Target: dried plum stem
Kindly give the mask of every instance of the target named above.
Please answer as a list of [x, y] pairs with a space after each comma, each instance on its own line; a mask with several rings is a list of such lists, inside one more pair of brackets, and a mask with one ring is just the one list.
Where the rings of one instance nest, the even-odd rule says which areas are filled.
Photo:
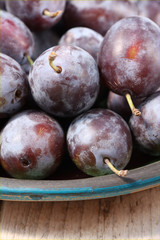
[[135, 107], [131, 98], [130, 94], [127, 93], [125, 96], [129, 105], [130, 108], [132, 112], [135, 116], [140, 116], [141, 114], [141, 112], [137, 109]]
[[33, 65], [33, 61], [30, 56], [26, 53], [24, 54], [28, 61], [31, 67]]
[[43, 15], [53, 18], [57, 16], [62, 13], [62, 11], [52, 12], [51, 12], [47, 9], [46, 8], [43, 12]]
[[62, 72], [62, 68], [59, 66], [55, 66], [53, 63], [54, 59], [55, 61], [56, 56], [57, 56], [55, 52], [51, 52], [49, 56], [49, 63], [52, 68], [53, 68], [55, 72], [60, 73]]
[[117, 175], [121, 177], [125, 177], [127, 175], [128, 171], [129, 170], [118, 170], [111, 164], [110, 160], [106, 158], [105, 160], [104, 158], [104, 161], [113, 172]]

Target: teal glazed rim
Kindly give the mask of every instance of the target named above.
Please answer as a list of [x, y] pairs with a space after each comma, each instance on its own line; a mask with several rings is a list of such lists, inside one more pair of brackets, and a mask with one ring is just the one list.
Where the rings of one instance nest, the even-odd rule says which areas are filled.
[[122, 195], [129, 194], [147, 189], [158, 186], [160, 185], [160, 160], [156, 162], [139, 168], [133, 169], [129, 171], [128, 175], [124, 178], [118, 176], [114, 174], [98, 177], [94, 177], [81, 179], [67, 180], [25, 180], [0, 177], [0, 200], [26, 201], [62, 201], [83, 200], [96, 199], [112, 197]]

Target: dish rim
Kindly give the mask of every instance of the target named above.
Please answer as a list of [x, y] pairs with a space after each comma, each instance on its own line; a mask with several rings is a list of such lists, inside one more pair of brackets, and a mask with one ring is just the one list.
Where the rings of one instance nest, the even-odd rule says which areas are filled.
[[79, 179], [63, 180], [36, 180], [16, 179], [10, 178], [0, 177], [0, 200], [27, 201], [61, 201], [84, 200], [105, 198], [123, 195], [132, 193], [144, 190], [150, 188], [155, 187], [160, 185], [160, 160], [157, 160], [156, 162], [148, 164], [144, 166], [130, 170], [128, 174], [125, 178], [120, 177], [114, 174], [96, 177], [92, 177]]

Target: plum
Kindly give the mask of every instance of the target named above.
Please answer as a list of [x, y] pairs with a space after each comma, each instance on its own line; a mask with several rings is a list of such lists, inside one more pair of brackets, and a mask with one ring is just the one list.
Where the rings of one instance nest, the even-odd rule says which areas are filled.
[[148, 98], [141, 104], [139, 108], [140, 108], [142, 114], [137, 119], [133, 114], [131, 117], [129, 123], [129, 125], [133, 134], [134, 138], [138, 144], [140, 149], [146, 152], [150, 155], [156, 156], [160, 156], [160, 92], [158, 91]]
[[1, 80], [1, 86], [0, 107], [0, 118], [8, 117], [12, 115], [21, 110], [24, 106], [27, 100], [29, 89], [27, 77], [18, 62], [17, 62], [12, 58], [2, 53], [0, 54], [0, 58], [1, 66], [0, 64]]
[[111, 26], [119, 20], [125, 17], [136, 15], [137, 15], [137, 9], [133, 3], [126, 0], [110, 1], [102, 0], [96, 1], [98, 0], [84, 0], [86, 1], [81, 0], [77, 1], [73, 0], [71, 0], [67, 2], [66, 9], [64, 15], [64, 21], [66, 25], [68, 28], [80, 26], [87, 27], [92, 29], [98, 32], [104, 36]]
[[62, 160], [65, 145], [64, 134], [62, 128], [58, 122], [54, 119], [50, 117], [45, 113], [33, 110], [27, 110], [20, 113], [11, 118], [1, 132], [1, 146], [0, 155], [1, 165], [9, 175], [15, 178], [28, 179], [42, 179], [46, 178], [55, 171], [58, 167]]
[[101, 44], [103, 39], [103, 36], [97, 32], [89, 28], [83, 27], [77, 27], [70, 29], [62, 35], [58, 43], [60, 45], [72, 45], [77, 46], [85, 50], [91, 54], [96, 61], [97, 61], [97, 55]]
[[6, 6], [7, 10], [19, 18], [33, 31], [51, 28], [52, 27], [59, 22], [65, 9], [66, 1], [64, 0], [44, 0], [46, 1], [40, 0], [21, 0], [19, 1], [15, 0], [11, 0], [13, 1], [8, 1], [6, 2]]
[[31, 32], [28, 28], [20, 19], [9, 13], [3, 10], [1, 10], [1, 20], [0, 29], [1, 33], [0, 42], [1, 52], [15, 59], [19, 64], [23, 64], [26, 60], [26, 56], [27, 56], [31, 57], [33, 52], [34, 46], [34, 42], [33, 37]]
[[157, 24], [156, 24], [148, 18], [137, 16], [128, 17], [121, 20], [114, 24], [106, 34], [102, 43], [98, 56], [98, 62], [101, 75], [103, 80], [108, 88], [112, 91], [120, 95], [125, 95], [130, 105], [132, 112], [137, 115], [140, 115], [140, 112], [136, 110], [134, 106], [131, 102], [130, 96], [139, 97], [146, 97], [150, 95], [156, 91], [159, 87], [160, 72], [159, 63], [159, 38], [160, 30]]
[[159, 0], [155, 1], [157, 0], [150, 0], [146, 1], [137, 1], [138, 14], [141, 16], [147, 17], [154, 21], [154, 22], [160, 26], [160, 2]]
[[87, 110], [92, 107], [98, 95], [99, 91], [99, 74], [98, 67], [96, 62], [90, 54], [84, 50], [78, 47], [74, 46], [56, 46], [49, 49], [44, 52], [38, 57], [34, 63], [29, 75], [29, 82], [33, 97], [38, 105], [42, 109], [48, 113], [58, 117], [72, 117], [77, 115]]
[[[86, 112], [75, 118], [69, 127], [67, 134], [67, 140], [68, 150], [71, 158], [78, 168], [87, 174], [93, 176], [98, 176], [112, 173], [113, 169], [117, 175], [124, 176], [127, 172], [123, 170], [130, 160], [132, 152], [132, 138], [130, 130], [127, 124], [121, 116], [108, 109], [98, 109], [92, 109]], [[115, 170], [115, 168], [120, 170], [122, 171]]]

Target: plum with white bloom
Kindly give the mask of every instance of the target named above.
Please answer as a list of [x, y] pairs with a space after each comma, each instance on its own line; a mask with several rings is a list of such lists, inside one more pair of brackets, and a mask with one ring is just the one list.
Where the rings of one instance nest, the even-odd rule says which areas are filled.
[[132, 152], [132, 139], [131, 135], [130, 130], [126, 122], [117, 114], [110, 110], [104, 109], [93, 109], [76, 118], [71, 124], [68, 130], [67, 137], [68, 150], [73, 161], [77, 167], [87, 174], [93, 176], [98, 176], [102, 175], [109, 174], [114, 170], [117, 175], [121, 176], [125, 176], [127, 172], [123, 170], [130, 160]]

